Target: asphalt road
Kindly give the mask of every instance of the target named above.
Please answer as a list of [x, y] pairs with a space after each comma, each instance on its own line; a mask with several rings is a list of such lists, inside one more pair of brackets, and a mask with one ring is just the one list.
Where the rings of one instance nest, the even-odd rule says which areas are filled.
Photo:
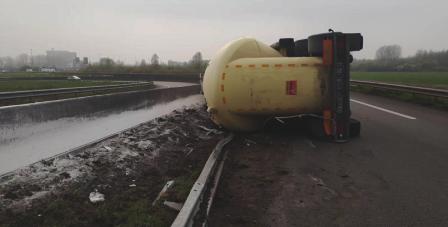
[[223, 177], [210, 218], [210, 226], [448, 226], [448, 112], [441, 111], [417, 105], [384, 98], [356, 93], [352, 93], [352, 116], [362, 122], [361, 136], [343, 144], [336, 144], [312, 139], [301, 132], [262, 132], [255, 135], [240, 135], [246, 139], [241, 139], [231, 146], [229, 158], [224, 169]]

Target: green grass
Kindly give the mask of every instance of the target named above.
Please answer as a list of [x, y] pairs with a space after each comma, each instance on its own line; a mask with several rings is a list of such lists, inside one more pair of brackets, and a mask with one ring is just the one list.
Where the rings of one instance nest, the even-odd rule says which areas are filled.
[[4, 80], [6, 81], [0, 80], [0, 92], [16, 91], [33, 90], [45, 89], [64, 88], [83, 87], [104, 85], [119, 84], [118, 82], [110, 81], [96, 81], [74, 80]]
[[433, 107], [439, 109], [448, 110], [448, 99], [438, 98], [423, 95], [407, 93], [408, 92], [395, 91], [391, 91], [385, 90], [378, 88], [374, 88], [362, 85], [351, 86], [351, 91], [359, 92], [369, 94], [381, 96], [385, 97], [399, 100], [407, 102], [419, 104], [425, 106]]
[[175, 182], [171, 190], [170, 189], [170, 194], [169, 198], [171, 201], [180, 202], [184, 202], [188, 196], [193, 186], [200, 174], [201, 170], [201, 169], [198, 168], [191, 172], [191, 174], [188, 174], [180, 176], [175, 179]]
[[365, 80], [382, 82], [421, 86], [437, 88], [443, 88], [448, 89], [448, 72], [351, 72], [351, 79], [358, 80]]

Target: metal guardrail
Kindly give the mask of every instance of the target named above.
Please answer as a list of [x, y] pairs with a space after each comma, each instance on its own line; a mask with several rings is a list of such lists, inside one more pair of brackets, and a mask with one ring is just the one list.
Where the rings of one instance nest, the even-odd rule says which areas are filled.
[[93, 86], [87, 87], [65, 88], [50, 89], [40, 90], [18, 91], [10, 92], [0, 92], [0, 101], [10, 100], [14, 99], [23, 98], [27, 98], [47, 96], [54, 95], [68, 94], [72, 94], [90, 92], [95, 92], [112, 90], [128, 88], [145, 86], [152, 85], [152, 82], [135, 82], [131, 83], [116, 85]]
[[371, 87], [386, 90], [404, 92], [434, 97], [439, 98], [448, 98], [448, 90], [442, 89], [438, 89], [422, 87], [403, 85], [378, 82], [370, 81], [350, 80], [350, 82], [351, 86], [355, 85], [359, 85]]
[[[207, 217], [209, 212], [214, 193], [213, 193], [216, 189], [220, 174], [222, 170], [223, 160], [224, 162], [222, 148], [233, 139], [233, 134], [230, 134], [229, 136], [219, 141], [212, 153], [209, 157], [200, 175], [191, 190], [181, 210], [175, 220], [170, 227], [189, 227], [198, 225], [195, 221], [197, 216], [202, 212], [205, 218]], [[210, 193], [210, 198], [207, 200], [204, 196]], [[198, 224], [203, 224], [207, 222], [206, 221]]]

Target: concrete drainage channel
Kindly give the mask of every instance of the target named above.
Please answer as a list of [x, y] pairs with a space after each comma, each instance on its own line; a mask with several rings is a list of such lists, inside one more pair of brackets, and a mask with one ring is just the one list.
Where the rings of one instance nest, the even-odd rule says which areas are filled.
[[107, 94], [121, 93], [122, 92], [131, 91], [146, 90], [155, 88], [154, 82], [141, 82], [119, 81], [115, 81], [123, 84], [114, 85], [92, 86], [83, 87], [67, 88], [62, 88], [39, 90], [16, 91], [10, 92], [0, 92], [0, 106], [5, 106], [18, 105], [28, 103], [33, 103], [47, 101], [68, 99], [78, 97], [87, 97], [96, 95]]
[[175, 220], [171, 226], [175, 227], [207, 226], [207, 219], [219, 181], [221, 175], [227, 152], [223, 150], [224, 146], [230, 142], [235, 135], [231, 134], [225, 138], [220, 140], [209, 157], [200, 175], [194, 184], [183, 206]]
[[[177, 108], [202, 101], [199, 92], [199, 85], [188, 85], [186, 86], [154, 89], [143, 91], [69, 99], [6, 107], [0, 107], [0, 174], [7, 173], [21, 167], [49, 157], [59, 156], [61, 152], [69, 151], [65, 153], [73, 152], [88, 143], [93, 144], [110, 137], [105, 135], [114, 135], [118, 132], [146, 121], [168, 113]], [[13, 162], [7, 160], [15, 160]]]
[[0, 101], [11, 100], [20, 98], [24, 98], [37, 97], [54, 95], [69, 94], [73, 94], [85, 92], [90, 92], [107, 91], [115, 89], [126, 88], [131, 88], [144, 86], [153, 85], [153, 82], [128, 82], [125, 84], [114, 85], [96, 86], [85, 87], [67, 88], [60, 88], [54, 89], [36, 90], [22, 91], [4, 92], [0, 92]]
[[156, 99], [166, 101], [192, 94], [199, 94], [200, 89], [199, 85], [192, 84], [186, 86], [154, 88], [138, 91], [130, 91], [111, 94], [99, 95], [48, 101], [10, 106], [0, 107], [0, 129], [5, 125], [18, 125], [30, 122], [39, 122], [53, 120], [66, 117], [81, 116], [85, 116], [92, 113], [108, 111], [114, 111], [126, 108], [136, 109], [140, 106], [148, 105]]

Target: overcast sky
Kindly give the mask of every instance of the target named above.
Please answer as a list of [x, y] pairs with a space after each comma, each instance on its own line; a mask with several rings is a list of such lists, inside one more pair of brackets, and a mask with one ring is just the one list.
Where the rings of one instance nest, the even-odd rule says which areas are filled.
[[373, 58], [376, 50], [380, 45], [395, 44], [401, 45], [405, 56], [414, 54], [418, 49], [439, 50], [448, 49], [448, 1], [440, 0], [415, 1], [401, 0], [356, 0], [352, 1], [336, 0], [327, 1], [319, 0], [274, 0], [270, 1], [252, 0], [119, 0], [0, 0], [0, 56], [15, 56], [20, 53], [29, 53], [31, 48], [35, 54], [42, 54], [50, 48], [75, 51], [82, 57], [87, 56], [95, 60], [100, 57], [107, 56], [130, 63], [150, 58], [153, 53], [157, 53], [163, 62], [169, 59], [182, 61], [187, 60], [197, 51], [201, 51], [205, 58], [210, 58], [221, 46], [234, 39], [244, 36], [254, 37], [270, 45], [282, 37], [304, 38], [312, 34], [325, 32], [330, 28], [345, 32], [362, 32], [365, 41], [364, 50], [354, 55], [359, 58]]

